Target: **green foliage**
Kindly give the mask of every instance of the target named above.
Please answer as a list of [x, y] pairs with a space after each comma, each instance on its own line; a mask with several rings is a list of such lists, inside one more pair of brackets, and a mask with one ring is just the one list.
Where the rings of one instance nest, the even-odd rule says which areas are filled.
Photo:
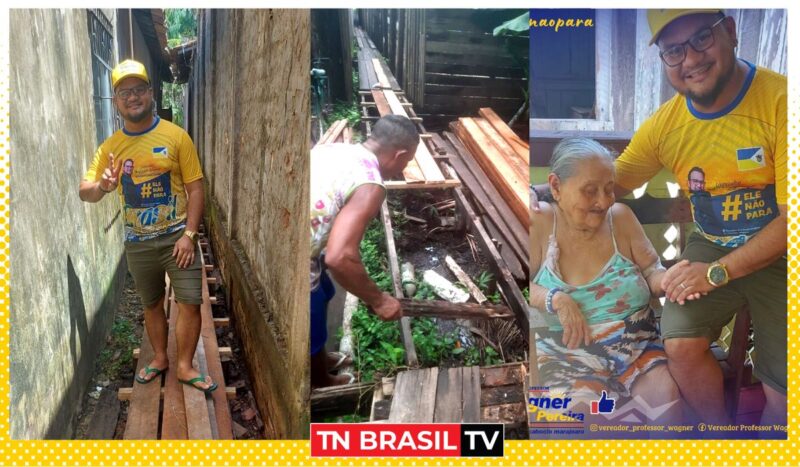
[[494, 304], [501, 304], [502, 300], [502, 297], [499, 290], [487, 295], [486, 294], [487, 300]]
[[[399, 325], [395, 322], [384, 322], [368, 311], [364, 303], [359, 303], [357, 310], [353, 313], [351, 325], [354, 349], [354, 364], [360, 375], [361, 381], [372, 381], [381, 376], [391, 376], [404, 367], [405, 361], [405, 350], [402, 343]], [[411, 321], [412, 337], [420, 364], [425, 367], [438, 366], [443, 362], [452, 361], [459, 365], [491, 365], [503, 362], [496, 351], [490, 347], [486, 347], [482, 350], [478, 347], [461, 347], [458, 343], [457, 331], [442, 333], [439, 329], [436, 320], [429, 318], [415, 318]], [[368, 227], [360, 246], [361, 259], [371, 279], [375, 281], [380, 289], [392, 293], [393, 286], [387, 263], [383, 225], [374, 219]], [[433, 289], [418, 277], [415, 299], [422, 300], [437, 299]], [[483, 272], [476, 280], [482, 290], [487, 291], [493, 280], [491, 273]], [[499, 292], [486, 296], [494, 303], [499, 303], [501, 299]]]
[[368, 312], [366, 307], [361, 302], [353, 315], [351, 324], [353, 335], [355, 365], [361, 377], [361, 381], [372, 381], [377, 374], [388, 376], [395, 373], [403, 364], [405, 359], [405, 350], [402, 344], [399, 327], [396, 322], [386, 322], [379, 319], [373, 314]]
[[383, 291], [392, 293], [393, 289], [392, 280], [388, 270], [382, 224], [374, 219], [369, 225], [367, 229], [360, 245], [361, 258], [364, 265], [370, 278], [375, 281], [379, 288]]
[[168, 47], [172, 48], [186, 42], [191, 39], [196, 37], [197, 26], [195, 13], [190, 9], [165, 9], [165, 26], [167, 27]]
[[186, 89], [186, 84], [180, 84], [164, 82], [162, 86], [162, 108], [172, 108], [172, 122], [179, 126], [183, 127], [184, 122], [183, 107], [183, 100]]
[[97, 364], [105, 374], [107, 379], [112, 380], [118, 379], [121, 370], [129, 368], [133, 366], [133, 349], [137, 347], [137, 339], [135, 335], [133, 324], [128, 320], [122, 317], [116, 317], [111, 330], [111, 334], [108, 339], [106, 347], [100, 353]]
[[358, 107], [355, 102], [350, 103], [339, 101], [333, 105], [331, 112], [326, 117], [327, 124], [330, 125], [339, 120], [344, 119], [348, 120], [348, 126], [357, 126], [360, 122], [361, 115]]
[[482, 292], [487, 293], [491, 284], [494, 280], [493, 274], [487, 271], [483, 271], [475, 278], [475, 282], [477, 286]]
[[457, 340], [457, 334], [453, 332], [442, 335], [439, 330], [435, 321], [429, 318], [415, 318], [412, 322], [412, 337], [417, 353], [418, 358], [421, 364], [426, 367], [438, 366], [440, 362], [452, 356], [462, 353], [464, 349], [455, 347]]
[[421, 278], [417, 280], [417, 287], [416, 292], [413, 298], [417, 300], [433, 300], [438, 299], [436, 295], [433, 288], [427, 283], [422, 281]]

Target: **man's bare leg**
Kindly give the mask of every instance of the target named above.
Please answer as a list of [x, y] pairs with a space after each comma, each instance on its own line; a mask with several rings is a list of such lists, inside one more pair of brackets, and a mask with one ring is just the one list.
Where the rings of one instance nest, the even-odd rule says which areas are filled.
[[689, 405], [702, 422], [716, 424], [728, 424], [730, 421], [725, 409], [722, 372], [720, 367], [710, 350], [708, 339], [701, 337], [697, 338], [671, 338], [663, 341], [668, 358], [668, 365], [669, 371], [677, 384], [685, 402]]
[[761, 419], [761, 425], [771, 425], [775, 424], [782, 425], [787, 425], [787, 400], [786, 395], [781, 393], [770, 387], [762, 383], [762, 387], [766, 397], [766, 404]]
[[[182, 380], [186, 381], [200, 376], [200, 372], [192, 367], [192, 361], [200, 335], [202, 318], [200, 312], [200, 305], [178, 303], [179, 310], [175, 329], [176, 335], [178, 367], [177, 370], [177, 377]], [[205, 382], [194, 383], [196, 387], [204, 389], [210, 387], [213, 382], [207, 375]]]
[[[168, 326], [164, 309], [164, 305], [165, 297], [163, 296], [156, 303], [144, 309], [145, 327], [152, 347], [154, 351], [154, 357], [148, 365], [151, 368], [162, 370], [169, 366], [167, 350]], [[139, 377], [148, 381], [155, 377], [155, 373], [146, 374], [145, 369], [139, 371]]]

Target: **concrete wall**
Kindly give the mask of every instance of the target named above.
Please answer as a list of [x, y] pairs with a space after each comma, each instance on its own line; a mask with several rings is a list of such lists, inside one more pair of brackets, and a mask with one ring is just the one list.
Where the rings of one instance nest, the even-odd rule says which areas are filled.
[[92, 374], [94, 359], [104, 343], [122, 287], [125, 270], [119, 200], [110, 196], [98, 204], [84, 204], [78, 197], [78, 185], [95, 151], [95, 131], [92, 99], [91, 60], [86, 10], [17, 10], [10, 11], [11, 89], [11, 330], [10, 334], [11, 434], [12, 438], [70, 438], [78, 406]]
[[207, 178], [206, 221], [227, 291], [234, 323], [241, 337], [256, 398], [270, 438], [296, 438], [307, 436], [309, 378], [308, 363], [308, 262], [309, 252], [307, 222], [308, 193], [310, 20], [308, 10], [202, 10], [198, 20], [198, 47], [190, 83], [190, 126]]

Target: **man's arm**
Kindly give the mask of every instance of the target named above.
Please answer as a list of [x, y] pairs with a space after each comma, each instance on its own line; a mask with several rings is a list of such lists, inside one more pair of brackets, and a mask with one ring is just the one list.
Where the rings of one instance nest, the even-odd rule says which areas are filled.
[[787, 253], [787, 205], [778, 205], [779, 215], [765, 226], [762, 230], [746, 243], [719, 260], [727, 268], [730, 281], [750, 274], [765, 267]]
[[[769, 223], [757, 234], [745, 244], [737, 248], [719, 260], [726, 267], [730, 280], [741, 278], [767, 266], [785, 254], [787, 250], [787, 210], [786, 205], [778, 205], [779, 215]], [[709, 263], [693, 262], [687, 266], [680, 268], [673, 267], [665, 274], [662, 284], [667, 297], [672, 301], [680, 302], [690, 293], [699, 293], [706, 294], [715, 288], [706, 279]]]
[[385, 320], [399, 319], [402, 315], [399, 303], [394, 297], [381, 291], [375, 283], [368, 275], [360, 256], [360, 243], [368, 224], [378, 213], [385, 197], [384, 187], [373, 184], [366, 184], [357, 188], [335, 218], [326, 247], [325, 262], [337, 282], [348, 291], [363, 301], [375, 311], [378, 316]]
[[[187, 216], [185, 229], [190, 231], [197, 232], [204, 210], [204, 196], [202, 179], [185, 184], [185, 189], [187, 196]], [[176, 243], [173, 252], [173, 256], [176, 257], [176, 263], [179, 268], [187, 268], [193, 264], [196, 250], [194, 241], [184, 234]]]

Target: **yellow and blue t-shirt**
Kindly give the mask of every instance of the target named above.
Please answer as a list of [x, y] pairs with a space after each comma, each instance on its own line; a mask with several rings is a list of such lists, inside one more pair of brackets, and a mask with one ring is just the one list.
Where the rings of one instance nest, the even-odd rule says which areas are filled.
[[104, 171], [109, 166], [109, 154], [113, 153], [117, 164], [122, 164], [117, 190], [124, 206], [125, 241], [142, 241], [178, 231], [186, 226], [187, 198], [184, 185], [203, 178], [198, 155], [190, 137], [182, 128], [156, 117], [152, 126], [143, 132], [133, 133], [123, 129], [117, 131], [100, 145], [84, 179], [92, 182], [100, 180]]
[[[695, 109], [688, 98], [678, 94], [665, 103], [636, 132], [629, 145], [615, 163], [618, 185], [630, 190], [637, 188], [665, 167], [673, 172], [681, 188], [691, 201], [694, 220], [700, 232], [711, 241], [727, 247], [739, 247], [778, 215], [778, 206], [787, 204], [787, 77], [745, 61], [750, 69], [740, 92], [728, 106], [716, 113], [703, 113]], [[696, 182], [689, 186], [690, 175]]]

